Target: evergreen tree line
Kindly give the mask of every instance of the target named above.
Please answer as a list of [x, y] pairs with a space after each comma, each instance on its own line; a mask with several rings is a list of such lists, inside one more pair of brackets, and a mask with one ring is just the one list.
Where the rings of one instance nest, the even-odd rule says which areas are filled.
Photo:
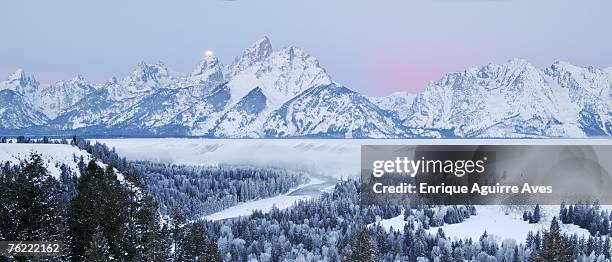
[[266, 198], [286, 193], [292, 188], [307, 182], [307, 178], [303, 173], [290, 171], [283, 169], [228, 166], [212, 167], [177, 165], [149, 162], [134, 162], [133, 166], [142, 176], [150, 193], [160, 205], [160, 212], [165, 215], [169, 215], [173, 209], [185, 210], [188, 219], [194, 219], [226, 209], [239, 203], [255, 199]]
[[582, 228], [589, 230], [591, 235], [610, 235], [612, 229], [610, 221], [612, 218], [612, 211], [602, 210], [599, 202], [595, 201], [593, 204], [587, 203], [580, 203], [567, 206], [565, 203], [561, 203], [559, 217], [563, 224], [574, 224], [579, 226]]
[[68, 140], [64, 138], [56, 139], [52, 139], [48, 138], [50, 137], [44, 136], [40, 138], [36, 138], [21, 136], [10, 138], [12, 137], [0, 137], [0, 144], [5, 143], [33, 143], [54, 144], [68, 144]]
[[[513, 241], [499, 245], [496, 239], [486, 235], [479, 240], [466, 240], [454, 241], [444, 236], [444, 232], [440, 229], [434, 234], [428, 233], [424, 227], [439, 218], [440, 224], [444, 223], [445, 217], [449, 221], [460, 221], [459, 217], [473, 215], [476, 211], [473, 206], [447, 206], [443, 207], [423, 206], [371, 206], [359, 204], [360, 183], [356, 179], [338, 182], [333, 192], [323, 194], [320, 198], [298, 202], [293, 208], [282, 210], [274, 208], [268, 213], [255, 212], [251, 216], [227, 220], [207, 222], [208, 231], [212, 233], [224, 261], [437, 261], [462, 261], [466, 260], [493, 261], [504, 258], [512, 258], [517, 247], [519, 261], [525, 261], [531, 254], [529, 250]], [[403, 228], [387, 230], [375, 222], [383, 219], [388, 219], [401, 215], [403, 209], [407, 223]]]
[[[479, 239], [452, 240], [446, 236], [441, 228], [435, 233], [426, 230], [422, 221], [437, 217], [445, 217], [462, 212], [476, 214], [475, 206], [446, 206], [442, 207], [422, 206], [359, 206], [359, 196], [360, 184], [356, 180], [340, 181], [333, 192], [324, 194], [321, 198], [300, 202], [291, 209], [281, 210], [274, 208], [268, 213], [256, 212], [248, 217], [220, 221], [206, 222], [206, 226], [216, 240], [223, 261], [483, 261], [610, 261], [610, 237], [581, 237], [561, 233], [557, 217], [553, 218], [550, 229], [542, 232], [530, 232], [526, 240], [526, 244], [520, 244], [510, 238], [500, 242], [497, 237], [489, 236], [486, 231]], [[375, 221], [396, 217], [403, 210], [411, 210], [403, 212], [407, 222], [403, 228], [387, 230]], [[427, 215], [432, 211], [434, 216]]]
[[420, 226], [427, 230], [431, 227], [439, 227], [448, 224], [454, 224], [463, 222], [466, 219], [476, 214], [476, 209], [473, 205], [453, 206], [435, 206], [418, 204], [414, 206], [409, 205], [405, 207], [404, 220], [412, 222], [417, 221]]
[[584, 236], [561, 234], [559, 222], [555, 216], [551, 223], [550, 229], [541, 233], [537, 233], [529, 232], [526, 241], [526, 248], [533, 250], [530, 260], [534, 261], [610, 261], [611, 257], [611, 248], [610, 237], [597, 235], [586, 237]]
[[528, 211], [524, 211], [523, 216], [523, 221], [527, 221], [531, 224], [535, 224], [540, 222], [541, 218], [541, 209], [539, 205], [537, 203], [532, 212]]
[[[161, 221], [156, 202], [150, 197], [137, 173], [129, 172], [119, 173], [110, 165], [100, 166], [93, 160], [86, 163], [81, 158], [78, 163], [78, 170], [74, 171], [64, 165], [60, 167], [61, 173], [57, 179], [50, 175], [41, 156], [33, 153], [28, 160], [16, 165], [7, 162], [2, 164], [0, 170], [0, 235], [0, 241], [62, 241], [64, 245], [63, 256], [50, 258], [55, 261], [220, 261], [216, 244], [205, 231], [202, 223], [194, 223]], [[23, 261], [32, 259], [25, 257], [1, 257], [0, 261]], [[181, 254], [177, 258], [174, 254]]]

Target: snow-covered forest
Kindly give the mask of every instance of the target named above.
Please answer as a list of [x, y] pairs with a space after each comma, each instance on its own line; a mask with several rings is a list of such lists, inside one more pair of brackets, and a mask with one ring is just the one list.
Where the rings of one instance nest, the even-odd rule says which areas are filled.
[[[17, 162], [3, 159], [0, 174], [0, 240], [59, 240], [65, 243], [64, 256], [52, 259], [59, 261], [371, 261], [610, 261], [610, 211], [596, 203], [560, 204], [558, 213], [546, 213], [538, 206], [524, 208], [523, 224], [540, 224], [543, 228], [529, 232], [525, 239], [503, 238], [487, 233], [484, 224], [471, 230], [484, 232], [478, 237], [450, 237], [445, 232], [445, 228], [466, 223], [479, 215], [479, 206], [391, 206], [359, 205], [360, 182], [353, 178], [340, 179], [332, 189], [310, 199], [298, 202], [288, 208], [273, 208], [268, 212], [255, 212], [250, 215], [213, 221], [201, 218], [202, 215], [255, 199], [275, 196], [306, 182], [306, 174], [282, 169], [240, 166], [203, 167], [129, 161], [105, 145], [86, 141], [75, 137], [67, 140], [31, 139], [21, 137], [17, 139], [2, 139], [0, 146], [7, 152], [17, 145], [27, 143], [53, 144], [82, 151], [81, 156], [74, 153], [61, 165], [35, 152]], [[587, 235], [562, 230], [570, 224], [589, 230]], [[399, 228], [383, 226], [383, 222], [399, 218], [402, 222]], [[53, 167], [60, 170], [59, 174], [50, 171]], [[11, 261], [20, 259], [7, 257], [1, 259]], [[544, 216], [551, 222], [543, 225]]]
[[188, 219], [192, 219], [217, 212], [245, 201], [269, 197], [288, 192], [290, 189], [306, 182], [308, 178], [302, 173], [272, 168], [261, 168], [234, 166], [209, 167], [176, 165], [148, 162], [134, 162], [133, 166], [142, 176], [150, 193], [159, 204], [160, 212], [164, 214], [170, 214], [173, 209], [183, 210]]

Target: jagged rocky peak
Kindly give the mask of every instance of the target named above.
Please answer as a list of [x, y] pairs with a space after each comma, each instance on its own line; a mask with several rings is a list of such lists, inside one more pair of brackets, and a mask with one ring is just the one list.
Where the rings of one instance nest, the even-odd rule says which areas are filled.
[[17, 69], [13, 74], [9, 75], [8, 79], [0, 84], [0, 89], [11, 89], [19, 92], [24, 91], [22, 88], [29, 87], [35, 87], [39, 86], [39, 82], [38, 82], [33, 75], [29, 75], [22, 69]]
[[175, 88], [178, 82], [174, 79], [165, 65], [160, 62], [156, 64], [148, 64], [144, 62], [140, 62], [135, 70], [128, 76], [122, 80], [118, 81], [114, 78], [112, 78], [103, 85], [108, 91], [111, 99], [116, 100], [120, 100], [126, 98], [134, 97], [150, 93], [150, 92], [159, 88]]
[[253, 59], [254, 60], [260, 60], [264, 59], [270, 55], [272, 51], [272, 46], [270, 41], [268, 37], [264, 35], [264, 37], [257, 41], [250, 47], [245, 50], [243, 57], [248, 57]]
[[119, 79], [118, 81], [117, 77], [113, 76], [109, 78], [104, 84], [104, 86], [117, 85], [119, 83]]
[[90, 87], [93, 85], [87, 81], [82, 75], [79, 74], [74, 77], [68, 80], [62, 80], [55, 83], [50, 86], [67, 86], [67, 85], [79, 87]]
[[188, 76], [189, 85], [203, 85], [207, 87], [213, 87], [220, 84], [224, 81], [223, 69], [221, 64], [218, 59], [215, 55], [211, 53], [207, 53], [196, 69]]
[[501, 64], [489, 64], [483, 67], [471, 70], [477, 70], [475, 76], [485, 81], [481, 83], [486, 83], [487, 80], [495, 81], [497, 85], [504, 86], [515, 86], [521, 82], [530, 79], [540, 81], [542, 78], [540, 71], [525, 59], [519, 59], [515, 58]]
[[454, 90], [474, 90], [483, 89], [488, 90], [502, 88], [509, 92], [513, 91], [517, 92], [522, 89], [530, 86], [537, 87], [542, 87], [545, 81], [544, 76], [540, 70], [524, 59], [511, 59], [505, 63], [499, 64], [492, 63], [479, 67], [473, 67], [461, 72], [457, 72], [445, 74], [442, 78], [437, 81], [429, 83], [426, 89], [437, 89], [441, 87], [449, 87]]
[[395, 113], [400, 120], [404, 120], [407, 116], [410, 110], [410, 108], [416, 96], [416, 94], [405, 92], [407, 91], [397, 91], [387, 96], [375, 97], [369, 97], [368, 99], [382, 109], [386, 110], [390, 112]]
[[207, 71], [220, 69], [220, 64], [218, 58], [213, 54], [206, 54], [203, 58], [199, 65], [196, 68], [191, 74], [191, 76], [204, 75]]
[[130, 76], [131, 80], [135, 80], [143, 82], [146, 82], [150, 80], [156, 81], [158, 79], [170, 76], [170, 74], [168, 70], [164, 64], [160, 62], [156, 64], [148, 64], [144, 62], [140, 62], [136, 70]]
[[257, 41], [244, 51], [242, 55], [236, 59], [231, 67], [232, 74], [237, 74], [237, 73], [254, 64], [262, 61], [269, 57], [273, 51], [271, 43], [268, 37], [264, 36], [264, 37]]
[[549, 67], [545, 69], [545, 73], [558, 81], [561, 86], [572, 89], [583, 89], [583, 91], [587, 91], [592, 93], [595, 95], [600, 95], [609, 94], [612, 89], [612, 72], [608, 69], [599, 69], [591, 66], [587, 67], [582, 67], [561, 61], [557, 61]]
[[69, 81], [71, 81], [77, 83], [85, 83], [87, 82], [85, 78], [82, 75], [78, 74]]

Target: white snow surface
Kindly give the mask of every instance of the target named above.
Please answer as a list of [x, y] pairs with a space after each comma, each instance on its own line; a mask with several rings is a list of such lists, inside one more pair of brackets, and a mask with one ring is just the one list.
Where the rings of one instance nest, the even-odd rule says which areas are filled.
[[323, 183], [323, 181], [315, 178], [311, 178], [309, 183], [301, 185], [291, 190], [287, 193], [273, 197], [250, 201], [228, 208], [219, 212], [204, 216], [204, 219], [209, 220], [220, 220], [224, 219], [251, 215], [255, 210], [259, 210], [265, 213], [269, 212], [275, 206], [280, 209], [285, 209], [290, 207], [299, 200], [309, 200], [312, 196], [308, 195], [294, 195], [293, 193], [302, 188], [312, 185]]
[[13, 164], [18, 164], [29, 159], [31, 153], [37, 153], [41, 155], [46, 164], [47, 170], [57, 179], [59, 179], [61, 172], [60, 168], [62, 164], [64, 164], [71, 168], [75, 173], [78, 169], [78, 159], [82, 156], [85, 162], [89, 161], [91, 157], [87, 152], [71, 145], [59, 144], [19, 144], [13, 143], [11, 144], [0, 144], [0, 161], [4, 163], [7, 161]]
[[[558, 217], [559, 211], [559, 205], [549, 205], [541, 206], [542, 219], [539, 223], [531, 224], [522, 220], [522, 215], [524, 210], [532, 211], [534, 206], [505, 206], [493, 205], [491, 206], [476, 206], [477, 215], [472, 216], [461, 223], [455, 224], [447, 224], [441, 227], [433, 227], [425, 231], [432, 234], [436, 234], [439, 228], [442, 228], [445, 236], [455, 240], [462, 239], [471, 239], [476, 240], [480, 238], [486, 230], [487, 234], [498, 238], [498, 240], [513, 239], [520, 243], [525, 243], [527, 235], [531, 230], [534, 234], [538, 231], [548, 230], [553, 217]], [[387, 230], [403, 230], [404, 226], [407, 222], [403, 220], [405, 215], [401, 215], [389, 219], [385, 219], [369, 225], [371, 226], [378, 223]], [[589, 231], [572, 224], [560, 224], [561, 232], [569, 234], [576, 234], [579, 236], [589, 236]], [[609, 206], [602, 206], [602, 209], [609, 209]]]
[[[35, 153], [40, 154], [44, 161], [48, 171], [54, 178], [59, 179], [61, 174], [61, 165], [64, 164], [67, 166], [78, 176], [80, 175], [78, 167], [78, 162], [82, 156], [86, 164], [88, 162], [93, 158], [89, 153], [74, 146], [65, 144], [33, 144], [11, 143], [7, 143], [5, 144], [0, 144], [0, 162], [3, 163], [7, 161], [13, 164], [19, 164], [22, 162], [29, 160], [31, 153]], [[127, 185], [129, 182], [124, 180], [124, 175], [115, 169], [117, 180]], [[106, 164], [96, 160], [96, 164], [105, 169]], [[134, 188], [138, 193], [141, 189]]]

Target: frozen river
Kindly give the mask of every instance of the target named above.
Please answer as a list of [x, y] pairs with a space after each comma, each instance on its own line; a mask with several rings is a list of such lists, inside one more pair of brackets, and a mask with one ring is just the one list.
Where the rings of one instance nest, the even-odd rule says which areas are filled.
[[115, 148], [120, 155], [132, 160], [145, 160], [188, 165], [237, 165], [270, 166], [291, 169], [298, 169], [310, 173], [311, 182], [301, 186], [285, 194], [269, 198], [256, 200], [240, 204], [204, 217], [205, 219], [216, 220], [248, 215], [256, 209], [266, 212], [275, 206], [281, 209], [290, 207], [296, 201], [309, 199], [331, 189], [337, 178], [360, 175], [360, 145], [450, 145], [509, 145], [532, 144], [569, 145], [612, 145], [612, 139], [578, 139], [482, 140], [380, 140], [292, 139], [280, 140], [258, 139], [245, 140], [235, 139], [149, 138], [151, 139], [101, 139], [97, 140]]

